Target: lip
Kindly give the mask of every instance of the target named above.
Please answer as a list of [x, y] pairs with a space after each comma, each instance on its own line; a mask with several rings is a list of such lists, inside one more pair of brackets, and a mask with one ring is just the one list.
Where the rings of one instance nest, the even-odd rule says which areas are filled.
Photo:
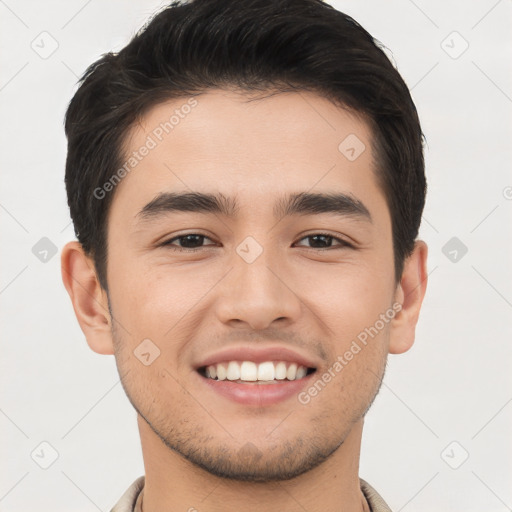
[[251, 361], [257, 363], [262, 363], [268, 361], [283, 361], [293, 363], [307, 367], [316, 369], [320, 366], [320, 362], [289, 348], [281, 346], [264, 347], [246, 346], [239, 345], [235, 347], [225, 348], [204, 358], [199, 364], [195, 365], [196, 370], [207, 366], [229, 361]]
[[198, 379], [211, 390], [217, 394], [227, 399], [246, 406], [255, 406], [262, 407], [274, 405], [297, 396], [301, 390], [310, 385], [312, 377], [316, 376], [316, 371], [298, 380], [290, 381], [275, 381], [275, 383], [269, 384], [249, 383], [243, 384], [227, 380], [219, 381], [202, 376], [199, 372], [194, 372]]

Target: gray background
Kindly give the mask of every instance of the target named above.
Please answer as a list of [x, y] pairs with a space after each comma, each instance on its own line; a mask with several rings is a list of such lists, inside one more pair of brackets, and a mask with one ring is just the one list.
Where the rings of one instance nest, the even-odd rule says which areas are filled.
[[[512, 508], [511, 468], [512, 380], [510, 371], [512, 294], [510, 221], [512, 212], [511, 137], [512, 80], [510, 28], [512, 1], [372, 1], [332, 1], [333, 6], [351, 15], [385, 45], [413, 94], [427, 139], [426, 158], [429, 193], [420, 236], [429, 243], [429, 285], [413, 348], [407, 354], [390, 356], [385, 382], [366, 420], [359, 473], [381, 493], [394, 511], [504, 511]], [[99, 356], [88, 348], [60, 278], [60, 249], [73, 237], [63, 180], [66, 146], [62, 123], [65, 109], [85, 68], [107, 50], [118, 51], [163, 2], [107, 0], [35, 1], [0, 0], [0, 29], [1, 187], [0, 191], [1, 253], [0, 297], [2, 338], [0, 419], [2, 460], [0, 483], [0, 511], [108, 511], [135, 478], [144, 473], [135, 414], [120, 385], [113, 356]]]

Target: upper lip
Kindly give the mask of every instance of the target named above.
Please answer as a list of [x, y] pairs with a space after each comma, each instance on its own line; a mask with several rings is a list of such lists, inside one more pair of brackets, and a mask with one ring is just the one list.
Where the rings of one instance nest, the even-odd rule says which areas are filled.
[[310, 368], [318, 368], [319, 362], [314, 359], [294, 350], [284, 346], [260, 347], [239, 345], [234, 347], [227, 347], [206, 357], [194, 367], [197, 369], [227, 361], [251, 361], [256, 363], [260, 363], [268, 361], [284, 361], [298, 364]]

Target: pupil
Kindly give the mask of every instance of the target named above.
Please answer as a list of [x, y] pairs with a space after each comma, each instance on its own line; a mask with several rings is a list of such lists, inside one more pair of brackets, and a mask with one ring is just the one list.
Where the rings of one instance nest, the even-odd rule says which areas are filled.
[[321, 238], [323, 238], [324, 240], [323, 244], [321, 241], [320, 246], [321, 247], [331, 246], [331, 243], [327, 243], [326, 244], [325, 239], [328, 239], [332, 238], [326, 235], [315, 235], [310, 237], [311, 238], [314, 240], [318, 241]]
[[[190, 234], [192, 235], [187, 235], [183, 237], [182, 236], [182, 244], [180, 244], [184, 247], [194, 247], [194, 244], [198, 242], [203, 242], [201, 241], [205, 238], [204, 237], [203, 235], [194, 235]], [[184, 240], [185, 242], [184, 244], [183, 242]]]

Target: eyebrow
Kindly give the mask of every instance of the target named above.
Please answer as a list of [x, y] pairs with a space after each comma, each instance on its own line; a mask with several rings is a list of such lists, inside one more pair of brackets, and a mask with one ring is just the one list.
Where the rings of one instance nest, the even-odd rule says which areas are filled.
[[[345, 217], [351, 217], [372, 222], [372, 218], [368, 209], [359, 199], [343, 193], [315, 193], [303, 192], [288, 195], [277, 200], [273, 210], [274, 217], [281, 218], [288, 216], [330, 213]], [[153, 220], [174, 212], [190, 212], [219, 214], [231, 218], [235, 218], [239, 210], [236, 199], [227, 197], [220, 193], [213, 194], [193, 192], [185, 193], [161, 193], [141, 209], [136, 217], [143, 221]]]

